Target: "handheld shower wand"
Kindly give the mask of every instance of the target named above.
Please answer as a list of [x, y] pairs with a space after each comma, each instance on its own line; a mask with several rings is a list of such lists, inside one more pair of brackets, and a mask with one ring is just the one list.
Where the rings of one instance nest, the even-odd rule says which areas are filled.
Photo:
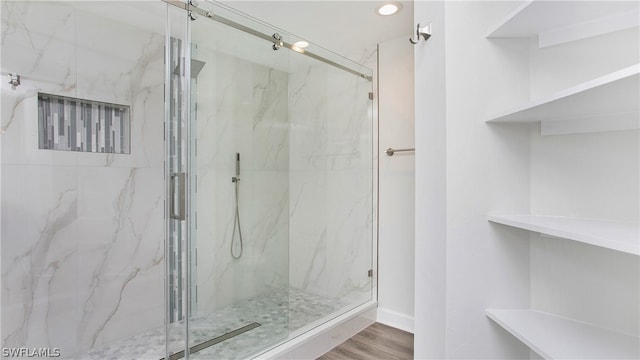
[[236, 159], [235, 168], [236, 178], [238, 182], [240, 178], [240, 153], [236, 153]]
[[[238, 260], [242, 257], [243, 251], [243, 239], [241, 231], [240, 219], [239, 210], [239, 192], [240, 170], [240, 154], [236, 152], [235, 171], [236, 176], [232, 177], [232, 182], [234, 183], [235, 191], [235, 205], [234, 224], [231, 241], [230, 249], [231, 255], [234, 260]], [[240, 249], [238, 255], [235, 254], [234, 249], [235, 237], [236, 229], [238, 230], [239, 244]]]

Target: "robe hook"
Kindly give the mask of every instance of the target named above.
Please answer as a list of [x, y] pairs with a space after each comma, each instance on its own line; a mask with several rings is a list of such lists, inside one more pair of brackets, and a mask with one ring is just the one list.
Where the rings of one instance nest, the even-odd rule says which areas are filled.
[[421, 35], [423, 37], [426, 42], [430, 37], [431, 35], [431, 23], [428, 23], [425, 27], [421, 27], [419, 23], [416, 27], [416, 39], [410, 38], [409, 41], [414, 45], [418, 43], [420, 39]]

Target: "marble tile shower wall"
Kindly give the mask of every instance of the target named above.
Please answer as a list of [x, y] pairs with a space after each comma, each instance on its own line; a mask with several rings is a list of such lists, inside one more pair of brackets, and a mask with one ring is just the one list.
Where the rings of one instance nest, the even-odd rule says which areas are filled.
[[[13, 90], [2, 81], [2, 235], [2, 347], [59, 347], [64, 358], [114, 340], [124, 338], [162, 324], [164, 319], [163, 281], [164, 271], [163, 226], [163, 120], [163, 76], [164, 19], [158, 18], [158, 32], [154, 33], [101, 17], [96, 13], [81, 11], [67, 4], [56, 2], [12, 2], [2, 1], [2, 71], [23, 75], [22, 85]], [[131, 154], [81, 153], [38, 149], [37, 95], [39, 91], [52, 94], [122, 104], [131, 105]]]
[[[208, 62], [198, 77], [198, 271], [198, 311], [203, 313], [288, 285], [306, 292], [352, 304], [368, 300], [371, 295], [371, 282], [367, 272], [372, 266], [371, 249], [373, 231], [372, 142], [371, 101], [367, 98], [372, 84], [352, 75], [294, 54], [289, 55], [291, 67], [287, 73], [199, 47], [197, 59]], [[246, 255], [239, 261], [233, 261], [229, 253], [234, 217], [233, 177], [235, 152], [241, 152], [242, 163], [240, 193], [240, 206]], [[365, 54], [369, 59], [376, 51]]]
[[[198, 116], [197, 120], [198, 138], [197, 165], [198, 182], [197, 211], [198, 222], [197, 237], [197, 312], [206, 313], [234, 303], [288, 286], [289, 166], [289, 147], [287, 73], [282, 71], [201, 46], [197, 50], [196, 59], [207, 62], [198, 77], [197, 90]], [[239, 200], [240, 216], [244, 241], [243, 257], [235, 262], [230, 255], [235, 206], [234, 185], [231, 180], [235, 173], [235, 153], [241, 153], [241, 166]], [[238, 233], [236, 232], [236, 255], [238, 250]], [[287, 56], [283, 52], [273, 56]]]
[[[335, 68], [298, 57], [289, 78], [289, 118], [291, 123], [290, 146], [291, 165], [290, 176], [290, 279], [292, 287], [328, 298], [335, 298], [351, 304], [363, 302], [371, 298], [371, 282], [366, 271], [372, 268], [373, 204], [373, 149], [372, 103], [367, 94], [372, 90], [371, 83]], [[368, 51], [363, 60], [375, 58], [375, 51]]]

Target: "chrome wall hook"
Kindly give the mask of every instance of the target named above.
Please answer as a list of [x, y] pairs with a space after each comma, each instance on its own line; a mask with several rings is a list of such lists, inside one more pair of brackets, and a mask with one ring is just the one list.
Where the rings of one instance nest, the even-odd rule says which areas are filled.
[[11, 85], [11, 89], [13, 90], [17, 89], [15, 88], [21, 84], [20, 77], [20, 75], [10, 73], [9, 75], [8, 73], [9, 78], [9, 82], [7, 82]]
[[425, 27], [421, 27], [419, 23], [418, 24], [416, 28], [416, 39], [410, 38], [409, 41], [414, 45], [418, 43], [420, 39], [421, 35], [423, 37], [426, 42], [430, 37], [431, 35], [431, 23], [428, 23]]

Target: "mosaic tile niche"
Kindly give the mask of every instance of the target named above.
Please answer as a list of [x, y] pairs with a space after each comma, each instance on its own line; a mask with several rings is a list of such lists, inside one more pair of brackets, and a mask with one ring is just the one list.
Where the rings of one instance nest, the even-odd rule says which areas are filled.
[[42, 93], [38, 93], [38, 136], [40, 149], [88, 152], [130, 154], [130, 110], [129, 106], [73, 98]]

